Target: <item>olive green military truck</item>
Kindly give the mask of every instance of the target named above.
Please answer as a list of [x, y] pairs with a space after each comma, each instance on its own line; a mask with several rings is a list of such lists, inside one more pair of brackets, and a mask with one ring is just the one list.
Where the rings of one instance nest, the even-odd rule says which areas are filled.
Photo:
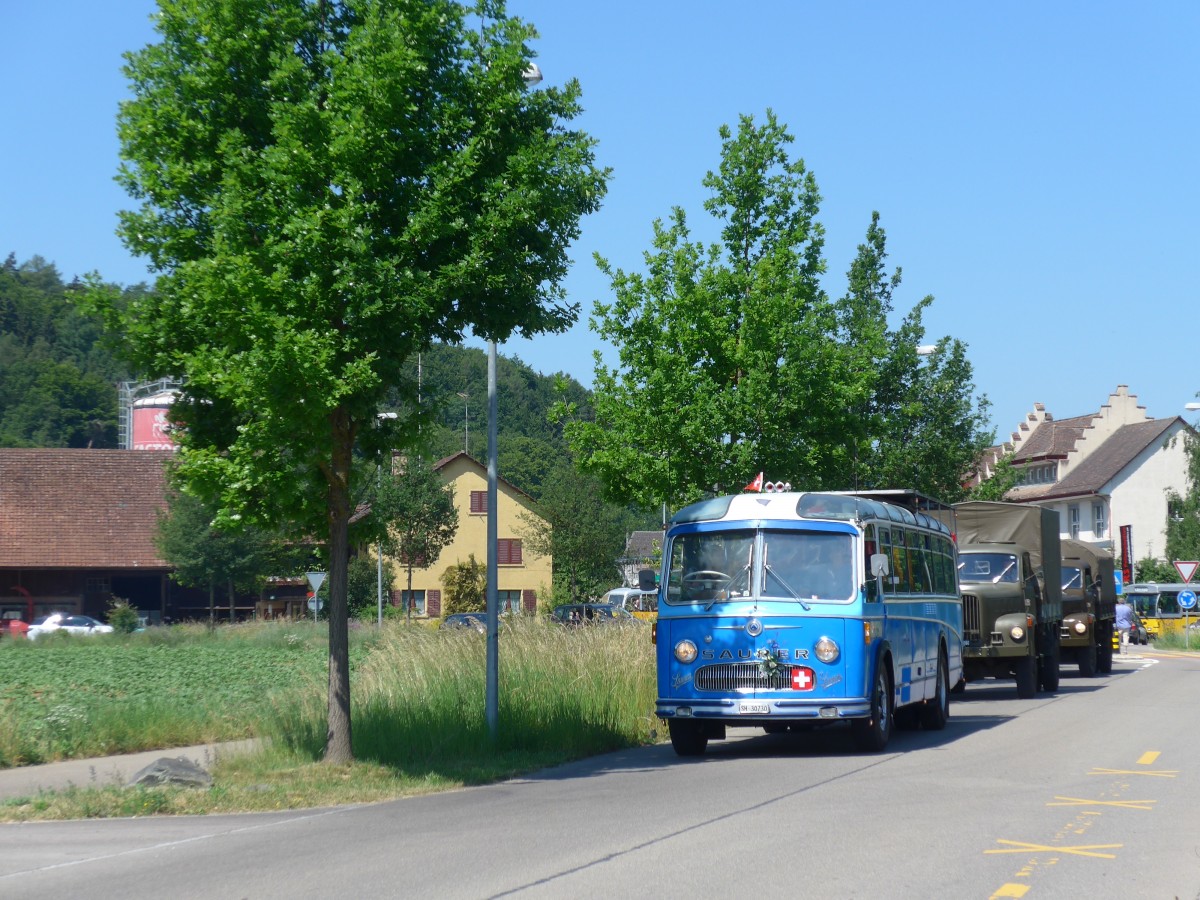
[[1063, 622], [1060, 638], [1061, 660], [1076, 662], [1080, 676], [1091, 677], [1099, 673], [1107, 674], [1112, 670], [1116, 598], [1114, 573], [1115, 563], [1111, 554], [1105, 550], [1065, 537], [1061, 540], [1062, 558]]
[[959, 578], [964, 620], [963, 650], [964, 678], [968, 682], [988, 677], [1015, 678], [1018, 697], [1031, 699], [1039, 689], [1050, 693], [1059, 689], [1060, 636], [1063, 625], [1061, 554], [1058, 512], [1041, 507], [990, 501], [966, 501], [953, 506], [959, 561]]

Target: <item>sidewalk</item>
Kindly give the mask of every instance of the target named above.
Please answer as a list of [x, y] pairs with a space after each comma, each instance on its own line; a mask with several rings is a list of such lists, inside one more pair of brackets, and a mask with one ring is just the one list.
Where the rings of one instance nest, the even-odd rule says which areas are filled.
[[0, 801], [21, 797], [30, 797], [42, 790], [60, 790], [69, 787], [100, 787], [127, 784], [137, 772], [159, 759], [183, 757], [209, 771], [217, 758], [250, 750], [257, 744], [252, 740], [239, 741], [156, 750], [122, 755], [66, 761], [33, 766], [0, 769]]

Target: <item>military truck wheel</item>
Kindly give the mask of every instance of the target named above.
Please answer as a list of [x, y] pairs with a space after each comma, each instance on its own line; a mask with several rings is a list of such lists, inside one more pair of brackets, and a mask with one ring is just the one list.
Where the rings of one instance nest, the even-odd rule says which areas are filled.
[[1098, 671], [1102, 674], [1108, 674], [1112, 672], [1113, 658], [1113, 651], [1111, 637], [1111, 633], [1106, 637], [1102, 636], [1101, 641], [1098, 647], [1098, 658], [1097, 665]]
[[1030, 699], [1036, 695], [1037, 683], [1037, 660], [1032, 656], [1026, 656], [1017, 662], [1015, 669], [1017, 696], [1022, 699]]
[[1059, 646], [1056, 640], [1047, 642], [1047, 652], [1041, 654], [1039, 661], [1039, 685], [1044, 692], [1053, 693], [1058, 690], [1060, 681], [1059, 658]]
[[1078, 659], [1078, 667], [1080, 676], [1085, 677], [1094, 677], [1097, 673], [1097, 648], [1094, 644], [1079, 652]]
[[920, 709], [920, 717], [921, 725], [927, 730], [941, 730], [945, 728], [949, 715], [948, 667], [944, 653], [940, 653], [937, 672], [937, 680], [934, 697], [926, 701]]
[[884, 750], [890, 739], [893, 713], [891, 684], [886, 670], [888, 661], [882, 658], [879, 663], [871, 699], [871, 717], [866, 719], [855, 719], [851, 721], [853, 739], [858, 749], [868, 752], [878, 752]]
[[672, 718], [667, 721], [672, 745], [677, 755], [682, 757], [703, 755], [707, 746], [708, 738], [703, 729], [702, 723], [694, 720]]

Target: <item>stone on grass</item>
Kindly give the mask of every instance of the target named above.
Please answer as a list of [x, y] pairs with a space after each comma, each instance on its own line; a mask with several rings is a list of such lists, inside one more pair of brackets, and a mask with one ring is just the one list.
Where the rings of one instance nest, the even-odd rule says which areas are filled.
[[142, 769], [133, 776], [128, 786], [147, 786], [168, 785], [205, 788], [211, 787], [213, 780], [209, 773], [191, 760], [184, 757], [162, 757]]

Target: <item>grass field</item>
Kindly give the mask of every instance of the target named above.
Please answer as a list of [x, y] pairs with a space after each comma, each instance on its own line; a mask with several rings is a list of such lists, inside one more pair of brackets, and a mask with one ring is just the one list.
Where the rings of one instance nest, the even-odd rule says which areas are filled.
[[655, 740], [653, 650], [646, 625], [568, 629], [520, 619], [501, 628], [498, 736], [493, 743], [485, 718], [485, 640], [473, 631], [439, 632], [399, 623], [351, 630], [352, 727], [355, 764], [339, 768], [320, 762], [326, 736], [326, 628], [306, 622], [221, 626], [172, 626], [134, 634], [0, 643], [0, 767], [245, 738], [260, 739], [261, 752], [216, 763], [213, 789], [92, 787], [0, 803], [0, 820], [277, 809], [360, 802], [486, 782], [592, 754]]

